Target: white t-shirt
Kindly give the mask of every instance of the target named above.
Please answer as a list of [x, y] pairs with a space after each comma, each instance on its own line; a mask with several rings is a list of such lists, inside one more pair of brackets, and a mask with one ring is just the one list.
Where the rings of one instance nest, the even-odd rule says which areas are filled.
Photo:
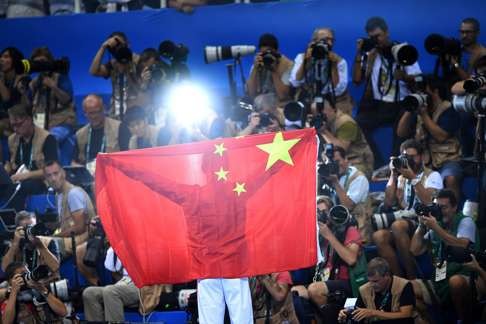
[[[79, 210], [87, 210], [87, 202], [85, 193], [79, 187], [75, 187], [68, 192], [67, 204], [69, 209], [71, 213], [75, 212]], [[61, 193], [57, 195], [57, 206], [59, 215], [63, 215], [62, 204], [63, 194]]]
[[[365, 175], [359, 175], [351, 182], [348, 189], [346, 193], [349, 197], [355, 204], [366, 201], [369, 191], [369, 183]], [[340, 177], [339, 182], [343, 189], [347, 179], [353, 176], [358, 170], [354, 166], [350, 166], [346, 174]]]
[[[374, 61], [371, 77], [372, 86], [374, 99], [387, 102], [395, 102], [396, 82], [392, 77], [391, 86], [389, 78], [390, 74], [386, 73], [382, 73], [383, 77], [387, 79], [382, 81], [383, 87], [386, 89], [379, 90], [379, 86], [380, 69], [387, 65], [387, 60], [382, 60], [382, 55], [377, 55]], [[417, 62], [412, 65], [404, 67], [404, 71], [409, 75], [417, 75], [422, 73], [420, 67]], [[404, 97], [410, 94], [405, 82], [399, 80], [399, 99], [400, 101], [404, 99]], [[391, 74], [392, 76], [397, 67], [397, 64], [393, 61], [392, 68], [392, 72]], [[389, 84], [390, 85], [390, 89], [386, 94]]]
[[[337, 63], [337, 68], [339, 77], [339, 81], [334, 90], [336, 96], [342, 95], [345, 91], [347, 87], [348, 79], [348, 71], [347, 64], [346, 60], [342, 59]], [[296, 77], [298, 71], [303, 63], [304, 57], [304, 53], [299, 53], [294, 60], [294, 64], [292, 70], [290, 74], [290, 84], [295, 87], [299, 87], [303, 85], [305, 81], [305, 77], [298, 81]], [[326, 94], [331, 92], [331, 85], [328, 81], [323, 87], [322, 94]]]
[[123, 266], [119, 258], [117, 257], [115, 263], [115, 255], [114, 251], [112, 247], [110, 247], [107, 251], [104, 263], [105, 268], [111, 272], [118, 272], [123, 269], [123, 276], [128, 276], [128, 274], [126, 270]]
[[[424, 186], [425, 189], [432, 188], [438, 190], [443, 189], [443, 181], [440, 175], [437, 171], [432, 171], [429, 175], [425, 181]], [[409, 200], [411, 196], [411, 190], [412, 186], [409, 180], [402, 177], [402, 181], [405, 181], [404, 185], [399, 186], [403, 189], [404, 194], [403, 195], [403, 202], [407, 207], [409, 204]], [[415, 195], [412, 207], [421, 202], [416, 193]], [[417, 175], [416, 179], [420, 180], [424, 174], [422, 171], [421, 173]]]

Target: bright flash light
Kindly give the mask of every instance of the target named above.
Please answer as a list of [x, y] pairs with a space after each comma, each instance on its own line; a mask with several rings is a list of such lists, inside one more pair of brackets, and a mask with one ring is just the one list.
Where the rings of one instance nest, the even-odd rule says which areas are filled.
[[203, 121], [208, 118], [212, 111], [210, 108], [210, 101], [207, 92], [202, 88], [192, 83], [182, 83], [173, 87], [169, 93], [168, 98], [168, 105], [171, 115], [174, 116], [177, 122], [182, 125], [191, 126]]

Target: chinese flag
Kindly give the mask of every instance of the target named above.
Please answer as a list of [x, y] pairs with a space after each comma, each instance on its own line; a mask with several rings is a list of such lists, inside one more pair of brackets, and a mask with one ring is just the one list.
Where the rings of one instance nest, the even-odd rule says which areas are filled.
[[177, 283], [204, 278], [229, 278], [244, 277], [307, 267], [315, 264], [317, 255], [315, 206], [317, 141], [314, 129], [291, 131], [235, 138], [227, 138], [195, 143], [99, 155], [97, 159], [96, 182], [96, 194], [98, 211], [110, 243], [137, 286], [166, 283]]

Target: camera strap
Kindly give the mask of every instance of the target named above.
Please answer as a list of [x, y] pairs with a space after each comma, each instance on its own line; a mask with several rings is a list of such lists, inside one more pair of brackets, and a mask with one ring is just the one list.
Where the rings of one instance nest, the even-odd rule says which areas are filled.
[[[88, 138], [87, 142], [85, 156], [86, 154], [86, 161], [89, 161], [90, 159], [91, 148], [92, 136], [92, 128], [93, 127], [89, 126], [88, 133]], [[104, 153], [105, 152], [106, 140], [106, 136], [104, 132], [104, 127], [103, 130], [103, 134], [102, 141], [101, 145], [100, 152]], [[95, 157], [93, 158], [96, 158], [96, 154]]]
[[[26, 165], [28, 170], [32, 170], [33, 158], [33, 144], [34, 136], [32, 136], [30, 143], [30, 155], [28, 163]], [[24, 145], [28, 144], [24, 142], [22, 138], [22, 142], [19, 144], [19, 148], [20, 160], [21, 164], [24, 164]]]
[[393, 63], [384, 56], [379, 53], [380, 61], [380, 65], [378, 79], [378, 90], [381, 97], [382, 98], [388, 94], [391, 91], [393, 83]]
[[411, 209], [414, 207], [415, 195], [416, 194], [415, 191], [414, 187], [411, 183], [412, 180], [407, 180], [407, 199], [408, 205], [407, 209]]

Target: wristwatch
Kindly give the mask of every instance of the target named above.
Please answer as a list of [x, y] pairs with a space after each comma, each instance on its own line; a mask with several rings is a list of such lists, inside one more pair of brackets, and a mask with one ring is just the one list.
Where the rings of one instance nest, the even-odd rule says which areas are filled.
[[45, 298], [47, 298], [49, 294], [50, 293], [48, 289], [46, 289], [46, 290], [41, 292], [41, 295]]
[[420, 179], [413, 179], [412, 181], [411, 179], [411, 184], [412, 186], [416, 186], [420, 181]]
[[458, 64], [457, 62], [453, 64], [453, 66], [456, 70], [457, 69], [460, 67], [459, 62]]

